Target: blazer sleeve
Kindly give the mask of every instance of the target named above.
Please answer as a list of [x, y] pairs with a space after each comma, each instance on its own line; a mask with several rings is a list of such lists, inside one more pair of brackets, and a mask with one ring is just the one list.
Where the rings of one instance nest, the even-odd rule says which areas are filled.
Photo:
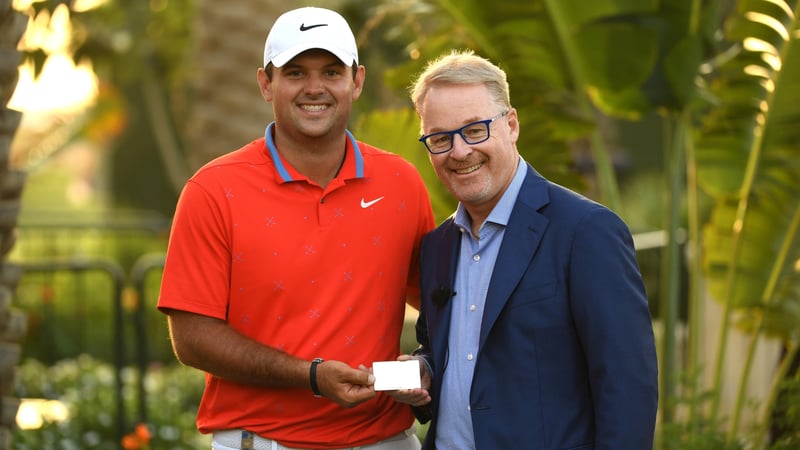
[[655, 344], [647, 298], [636, 258], [632, 237], [625, 223], [610, 210], [600, 207], [590, 211], [577, 226], [571, 251], [569, 272], [571, 309], [587, 361], [592, 394], [594, 400], [596, 425], [595, 449], [651, 449], [652, 445], [658, 401], [658, 376]]
[[[412, 406], [412, 411], [419, 422], [423, 424], [429, 422], [432, 418], [432, 403], [421, 406]], [[433, 380], [433, 372], [432, 359], [425, 347], [421, 346], [411, 353], [413, 355], [423, 357], [423, 361], [426, 366]]]

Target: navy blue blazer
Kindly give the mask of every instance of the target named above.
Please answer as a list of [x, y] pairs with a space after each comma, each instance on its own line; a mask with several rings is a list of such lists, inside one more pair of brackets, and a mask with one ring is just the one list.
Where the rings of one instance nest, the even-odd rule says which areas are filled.
[[[472, 387], [469, 395], [476, 449], [567, 449], [652, 450], [658, 395], [657, 359], [648, 304], [629, 229], [610, 209], [546, 180], [530, 166], [508, 223], [487, 294]], [[425, 356], [433, 371], [430, 409], [415, 409], [421, 422], [436, 418], [447, 357], [452, 297], [461, 234], [451, 217], [424, 238], [421, 250], [421, 312], [415, 328], [420, 348], [416, 353]], [[422, 448], [433, 449], [436, 434], [442, 432], [433, 419]]]

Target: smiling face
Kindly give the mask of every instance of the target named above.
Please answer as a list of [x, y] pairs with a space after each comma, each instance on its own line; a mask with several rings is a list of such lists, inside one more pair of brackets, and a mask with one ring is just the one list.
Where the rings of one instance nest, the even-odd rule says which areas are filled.
[[[518, 162], [516, 143], [520, 131], [515, 108], [511, 108], [505, 117], [501, 117], [490, 124], [490, 139], [470, 146], [457, 134], [453, 140], [453, 147], [449, 152], [429, 155], [433, 168], [446, 187], [466, 208], [475, 223], [481, 224], [502, 196], [514, 176]], [[422, 128], [424, 134], [457, 129], [469, 123], [490, 118], [504, 111], [492, 98], [486, 87], [481, 84], [462, 85], [448, 84], [435, 84], [429, 88], [419, 109]]]
[[362, 90], [365, 74], [363, 66], [359, 67], [354, 77], [352, 69], [326, 50], [312, 49], [298, 55], [282, 66], [273, 68], [271, 81], [263, 69], [259, 69], [259, 84], [265, 100], [272, 103], [278, 131], [291, 136], [292, 140], [299, 141], [314, 138], [340, 137], [345, 132], [353, 101], [359, 97]]

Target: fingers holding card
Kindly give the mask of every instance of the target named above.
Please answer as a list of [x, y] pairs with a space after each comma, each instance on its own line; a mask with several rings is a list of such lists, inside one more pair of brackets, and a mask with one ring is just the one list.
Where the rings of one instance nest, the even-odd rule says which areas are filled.
[[374, 389], [378, 391], [408, 389], [420, 388], [421, 386], [419, 362], [415, 359], [403, 361], [382, 361], [373, 363], [373, 374], [375, 378]]

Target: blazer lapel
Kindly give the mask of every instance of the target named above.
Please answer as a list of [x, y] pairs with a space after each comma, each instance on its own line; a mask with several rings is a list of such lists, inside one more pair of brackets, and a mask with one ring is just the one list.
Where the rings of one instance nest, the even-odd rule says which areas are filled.
[[[449, 332], [452, 303], [452, 298], [455, 294], [454, 289], [456, 266], [459, 250], [460, 231], [451, 218], [442, 227], [442, 234], [437, 241], [440, 246], [432, 251], [438, 256], [436, 262], [434, 281], [437, 283], [433, 287], [431, 306], [426, 313], [429, 321], [437, 331], [432, 337], [432, 344], [435, 354], [444, 357], [447, 353], [447, 340]], [[439, 364], [444, 364], [444, 361], [438, 361]]]
[[537, 211], [549, 201], [546, 180], [540, 176], [529, 166], [527, 174], [508, 222], [487, 293], [484, 313], [480, 332], [479, 351], [482, 347], [489, 333], [512, 293], [527, 270], [539, 246], [549, 220]]

